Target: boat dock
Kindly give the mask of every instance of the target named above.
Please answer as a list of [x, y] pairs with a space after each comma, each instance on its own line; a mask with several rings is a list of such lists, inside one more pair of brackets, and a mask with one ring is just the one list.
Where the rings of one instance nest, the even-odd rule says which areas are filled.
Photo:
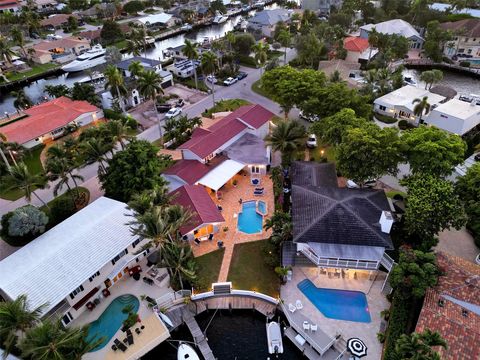
[[237, 296], [227, 295], [225, 296], [219, 296], [195, 301], [195, 311], [197, 315], [206, 310], [214, 310], [219, 309], [223, 310], [244, 309], [249, 309], [256, 310], [270, 319], [275, 313], [276, 307], [277, 306], [264, 300], [247, 296]]
[[206, 339], [204, 334], [201, 330], [197, 322], [191, 312], [185, 310], [184, 315], [184, 321], [188, 328], [191, 333], [195, 343], [199, 349], [202, 355], [205, 360], [215, 360], [213, 353]]

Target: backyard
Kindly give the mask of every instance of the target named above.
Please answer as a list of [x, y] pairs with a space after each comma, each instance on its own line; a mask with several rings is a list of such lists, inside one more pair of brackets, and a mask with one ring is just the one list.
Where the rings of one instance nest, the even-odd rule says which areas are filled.
[[49, 70], [55, 69], [58, 65], [52, 63], [48, 63], [46, 64], [36, 65], [29, 70], [24, 72], [18, 73], [13, 73], [11, 72], [6, 74], [6, 78], [7, 77], [9, 81], [15, 81], [19, 80], [40, 74]]
[[213, 107], [206, 111], [202, 113], [202, 116], [207, 117], [211, 117], [213, 113], [231, 111], [233, 111], [244, 105], [249, 105], [251, 104], [247, 101], [242, 99], [230, 99], [226, 100], [222, 100], [217, 102], [214, 107]]
[[212, 283], [217, 282], [223, 258], [224, 253], [224, 249], [220, 249], [195, 258], [197, 265], [197, 282], [198, 290], [202, 291], [206, 291], [210, 289]]
[[231, 281], [234, 289], [251, 290], [263, 293], [275, 297], [279, 297], [280, 279], [272, 268], [265, 263], [264, 258], [264, 250], [267, 240], [262, 240], [240, 244], [236, 244], [234, 248], [227, 281]]

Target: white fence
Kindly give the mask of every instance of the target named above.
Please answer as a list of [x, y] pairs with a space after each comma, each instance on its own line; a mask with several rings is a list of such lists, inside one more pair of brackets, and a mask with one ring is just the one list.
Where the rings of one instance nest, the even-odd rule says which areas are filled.
[[358, 260], [353, 260], [331, 259], [321, 258], [308, 249], [303, 249], [299, 251], [304, 255], [318, 266], [330, 267], [335, 268], [352, 268], [359, 269], [374, 270], [378, 269], [378, 262], [374, 262]]
[[189, 290], [180, 290], [173, 293], [169, 293], [156, 299], [155, 300], [158, 307], [159, 308], [167, 308], [180, 303], [184, 301], [185, 298], [187, 298], [191, 297], [192, 292]]
[[245, 290], [231, 290], [230, 294], [222, 294], [220, 295], [216, 294], [212, 291], [196, 294], [191, 296], [191, 300], [195, 301], [196, 300], [202, 300], [215, 297], [226, 296], [246, 296], [260, 299], [271, 303], [275, 305], [279, 304], [279, 300], [267, 295], [253, 291]]

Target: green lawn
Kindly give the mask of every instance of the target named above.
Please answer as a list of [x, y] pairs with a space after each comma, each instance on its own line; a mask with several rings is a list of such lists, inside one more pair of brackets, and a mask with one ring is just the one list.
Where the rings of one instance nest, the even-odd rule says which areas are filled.
[[[173, 80], [177, 83], [179, 83], [192, 89], [196, 89], [195, 82], [194, 78], [190, 78], [186, 79], [178, 78], [177, 77]], [[198, 89], [199, 90], [205, 92], [209, 92], [210, 89], [207, 86], [202, 79], [197, 81]]]
[[[25, 154], [23, 161], [24, 161], [30, 172], [34, 174], [38, 174], [42, 172], [43, 168], [42, 164], [40, 160], [40, 155], [45, 145], [41, 145], [34, 148]], [[9, 190], [11, 191], [0, 190], [0, 197], [7, 200], [13, 201], [17, 200], [23, 196], [23, 192], [19, 190]]]
[[[88, 189], [80, 186], [77, 188], [80, 194], [81, 197], [83, 193], [87, 202], [83, 205], [83, 207], [87, 205], [89, 201], [90, 197], [90, 193]], [[71, 195], [68, 191], [58, 196], [47, 203], [49, 207], [52, 207], [54, 204], [56, 202], [63, 198], [72, 196]], [[39, 209], [46, 213], [49, 218], [51, 218], [50, 214], [50, 210], [45, 206], [43, 206]], [[58, 224], [52, 223], [50, 220], [48, 226], [50, 228]], [[77, 211], [79, 210], [78, 208]]]
[[267, 93], [266, 93], [264, 89], [262, 89], [260, 85], [261, 85], [261, 81], [260, 79], [258, 80], [252, 84], [251, 89], [253, 91], [258, 94], [267, 98], [271, 99]]
[[118, 42], [113, 43], [113, 46], [117, 47], [120, 50], [124, 49], [125, 47], [126, 49], [127, 44], [127, 40], [123, 39], [125, 40], [116, 41]]
[[217, 282], [224, 254], [224, 249], [220, 249], [195, 258], [198, 268], [197, 273], [198, 281], [197, 285], [199, 290], [204, 291], [208, 291], [210, 288], [212, 283]]
[[407, 196], [408, 195], [404, 192], [396, 190], [391, 190], [393, 191], [386, 191], [386, 196], [390, 198], [392, 198], [396, 195], [400, 195], [405, 199]]
[[30, 77], [58, 67], [58, 65], [53, 63], [48, 63], [46, 64], [36, 65], [32, 67], [32, 69], [28, 71], [20, 73], [13, 73], [11, 72], [6, 74], [6, 76], [10, 81], [14, 81]]
[[265, 264], [264, 257], [264, 250], [267, 240], [262, 240], [251, 242], [235, 245], [228, 275], [228, 280], [233, 282], [233, 288], [244, 290], [251, 290], [263, 293], [275, 297], [279, 297], [280, 280], [272, 268]]
[[[335, 150], [332, 146], [325, 144], [322, 143], [318, 137], [317, 138], [318, 147], [312, 149], [308, 149], [308, 150], [310, 154], [310, 158], [312, 158], [316, 161], [320, 161], [321, 159], [326, 157], [328, 162], [336, 162], [335, 154]], [[323, 153], [322, 155], [322, 151], [323, 149]]]
[[242, 106], [251, 104], [247, 101], [242, 99], [228, 99], [226, 100], [218, 101], [215, 105], [215, 106], [209, 109], [209, 110], [202, 113], [202, 116], [207, 117], [211, 117], [213, 113], [228, 111], [233, 111], [237, 109]]

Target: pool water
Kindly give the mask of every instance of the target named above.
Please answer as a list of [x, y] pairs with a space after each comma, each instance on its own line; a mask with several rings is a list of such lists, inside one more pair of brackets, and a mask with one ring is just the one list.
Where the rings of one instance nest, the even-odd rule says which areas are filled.
[[297, 286], [300, 290], [315, 306], [325, 317], [340, 320], [344, 320], [356, 322], [370, 323], [371, 319], [368, 307], [367, 299], [364, 293], [357, 291], [342, 290], [322, 288], [317, 288], [310, 280], [306, 279], [297, 284]]
[[133, 312], [138, 312], [140, 303], [137, 297], [128, 294], [117, 297], [113, 300], [104, 311], [97, 320], [89, 324], [87, 339], [87, 341], [92, 342], [103, 337], [103, 341], [95, 348], [91, 351], [96, 351], [102, 349], [111, 339], [120, 328], [125, 320], [127, 319], [128, 315], [122, 312], [125, 307], [131, 305]]
[[257, 204], [257, 208], [259, 212], [263, 215], [266, 215], [267, 213], [266, 203], [263, 201], [258, 201]]
[[237, 227], [239, 231], [249, 234], [260, 233], [262, 230], [263, 216], [257, 213], [256, 206], [256, 201], [249, 201], [242, 203], [242, 212], [239, 214], [238, 219]]

